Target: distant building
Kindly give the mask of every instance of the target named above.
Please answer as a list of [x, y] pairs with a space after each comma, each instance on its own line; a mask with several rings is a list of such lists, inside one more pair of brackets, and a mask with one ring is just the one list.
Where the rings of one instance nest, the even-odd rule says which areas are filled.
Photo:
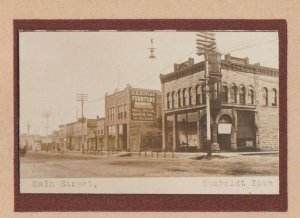
[[[278, 87], [278, 70], [271, 68], [260, 66], [260, 64], [249, 64], [248, 58], [242, 58], [232, 57], [228, 53], [222, 61], [219, 54], [211, 57], [209, 68], [210, 74], [215, 76], [210, 81], [211, 127], [213, 149], [224, 151], [238, 151], [278, 150], [279, 138], [278, 136], [279, 132]], [[205, 80], [205, 62], [195, 63], [191, 57], [189, 60], [181, 64], [174, 64], [174, 72], [164, 75], [160, 75], [162, 94], [162, 124], [163, 148], [179, 151], [183, 149], [206, 150], [206, 94], [204, 82]]]
[[52, 139], [52, 150], [58, 150], [59, 152], [60, 148], [60, 134], [59, 130], [53, 130], [52, 135], [51, 133]]
[[96, 150], [107, 150], [107, 148], [105, 146], [105, 118], [103, 117], [101, 118], [97, 117], [97, 127], [96, 131], [97, 135], [96, 134], [97, 138], [97, 143]]
[[82, 151], [82, 149], [86, 150], [89, 149], [88, 144], [88, 137], [91, 132], [96, 131], [96, 119], [79, 118], [78, 121], [66, 124], [65, 131], [66, 132], [65, 137], [66, 149], [72, 151]]
[[119, 91], [116, 90], [113, 94], [105, 94], [105, 145], [108, 150], [118, 150], [137, 151], [143, 148], [152, 145], [146, 145], [142, 143], [142, 137], [146, 135], [151, 135], [160, 137], [161, 130], [159, 129], [160, 125], [161, 107], [161, 93], [157, 90], [133, 88], [129, 85], [123, 90]]
[[37, 134], [29, 134], [29, 135], [25, 133], [21, 133], [23, 134], [20, 134], [19, 143], [20, 148], [24, 148], [27, 145], [28, 150], [32, 150], [33, 148], [36, 144], [40, 144], [42, 143], [42, 139], [43, 137], [41, 135]]

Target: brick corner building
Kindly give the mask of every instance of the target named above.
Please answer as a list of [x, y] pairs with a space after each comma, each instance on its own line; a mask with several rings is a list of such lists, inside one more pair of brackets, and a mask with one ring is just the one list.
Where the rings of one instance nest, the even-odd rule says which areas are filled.
[[[215, 56], [209, 62], [209, 74], [214, 76], [215, 78], [209, 80], [209, 86], [211, 110], [211, 136], [213, 145], [215, 145], [222, 151], [244, 151], [279, 150], [279, 132], [278, 87], [278, 70], [262, 66], [258, 63], [254, 64], [249, 64], [249, 59], [233, 57], [227, 54], [224, 60]], [[206, 92], [205, 85], [201, 81], [205, 80], [205, 62], [194, 63], [194, 59], [190, 58], [184, 63], [174, 65], [174, 72], [164, 75], [160, 75], [162, 95], [162, 145], [164, 149], [169, 149], [178, 151], [183, 150], [206, 150]]]

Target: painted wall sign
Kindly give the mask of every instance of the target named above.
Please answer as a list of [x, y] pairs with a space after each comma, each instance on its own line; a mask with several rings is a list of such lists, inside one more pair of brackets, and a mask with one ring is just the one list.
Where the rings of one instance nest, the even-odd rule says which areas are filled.
[[131, 119], [134, 121], [153, 121], [155, 120], [156, 106], [156, 93], [152, 91], [142, 90], [132, 90], [131, 97]]

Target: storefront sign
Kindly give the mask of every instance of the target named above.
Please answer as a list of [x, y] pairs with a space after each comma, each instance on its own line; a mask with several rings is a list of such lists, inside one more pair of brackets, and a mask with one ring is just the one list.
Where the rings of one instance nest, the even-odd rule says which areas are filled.
[[253, 147], [253, 141], [246, 141], [246, 147]]
[[135, 121], [154, 121], [155, 119], [156, 97], [156, 93], [152, 91], [143, 90], [133, 89], [131, 95], [131, 119]]
[[230, 124], [220, 123], [218, 126], [218, 134], [231, 134], [231, 128], [232, 124]]

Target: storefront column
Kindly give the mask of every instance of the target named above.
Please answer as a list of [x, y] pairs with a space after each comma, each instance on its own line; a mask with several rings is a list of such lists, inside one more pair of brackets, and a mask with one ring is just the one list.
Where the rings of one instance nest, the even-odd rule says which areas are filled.
[[217, 127], [218, 129], [218, 125], [215, 121], [212, 126], [212, 152], [219, 152], [220, 150], [220, 146], [219, 146], [217, 138], [218, 132]]
[[233, 151], [237, 151], [237, 112], [234, 108], [232, 111], [233, 122], [232, 124], [231, 139], [231, 150]]
[[164, 113], [162, 116], [162, 150], [165, 150], [166, 146], [166, 140], [167, 136], [166, 135], [167, 126], [166, 117], [167, 117]]
[[115, 139], [115, 149], [119, 150], [119, 125], [115, 125], [116, 136]]
[[203, 148], [201, 141], [201, 133], [202, 135], [201, 130], [202, 132], [201, 128], [201, 124], [199, 118], [197, 121], [197, 146], [199, 150], [202, 150]]
[[261, 150], [260, 143], [260, 134], [258, 126], [259, 126], [258, 112], [255, 112], [255, 118], [254, 123], [255, 121], [256, 133], [255, 131], [256, 135], [256, 149], [257, 151]]
[[128, 151], [132, 150], [130, 148], [130, 122], [127, 122], [127, 149], [126, 147], [127, 151]]
[[173, 148], [172, 148], [174, 152], [176, 150], [177, 142], [177, 115], [176, 112], [173, 116]]
[[[108, 126], [105, 125], [104, 128], [104, 143], [103, 150], [109, 150], [108, 145]], [[105, 122], [107, 122], [106, 120]]]

